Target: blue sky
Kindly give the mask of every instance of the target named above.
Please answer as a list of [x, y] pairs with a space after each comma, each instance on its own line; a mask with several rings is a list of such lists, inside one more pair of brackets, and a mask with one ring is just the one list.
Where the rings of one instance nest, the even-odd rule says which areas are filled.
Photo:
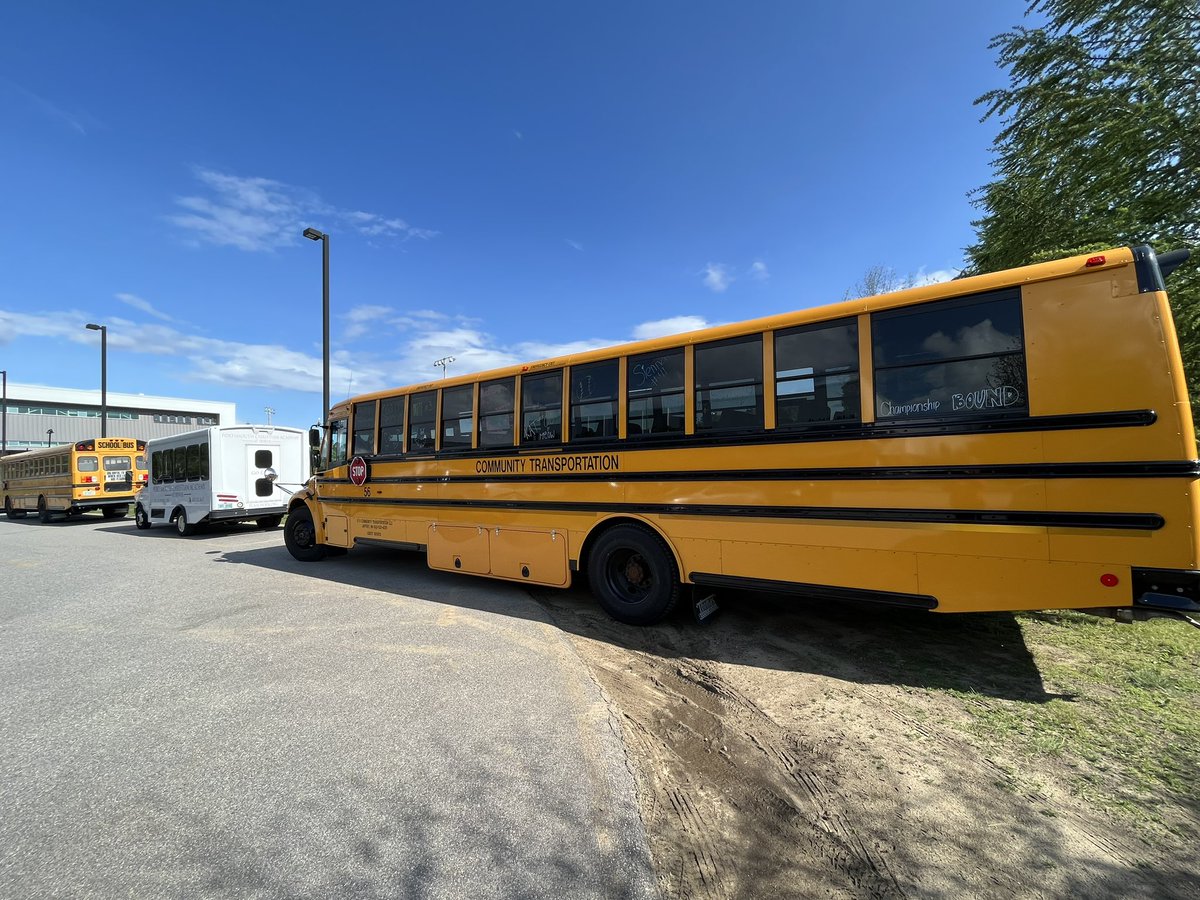
[[1020, 22], [1025, 3], [914, 2], [904, 4], [763, 2], [331, 4], [21, 4], [8, 6], [0, 36], [0, 363], [11, 381], [76, 388], [99, 387], [99, 339], [84, 323], [109, 324], [109, 390], [236, 402], [242, 421], [262, 421], [269, 405], [277, 423], [305, 426], [321, 418], [321, 250], [300, 234], [309, 225], [331, 233], [332, 397], [437, 378], [434, 360], [453, 355], [452, 374], [840, 300], [872, 265], [931, 280], [953, 273], [973, 236], [968, 192], [986, 182], [995, 121], [981, 123], [972, 99], [1006, 81], [987, 47], [990, 37]]

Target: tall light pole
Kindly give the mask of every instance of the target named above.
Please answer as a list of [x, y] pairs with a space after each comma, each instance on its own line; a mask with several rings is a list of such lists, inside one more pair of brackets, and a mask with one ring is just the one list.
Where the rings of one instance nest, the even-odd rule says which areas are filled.
[[52, 446], [51, 439], [54, 431], [51, 427], [51, 429], [47, 429], [47, 446], [48, 448]]
[[330, 330], [329, 307], [329, 249], [330, 239], [328, 234], [309, 227], [304, 230], [303, 236], [314, 241], [321, 241], [323, 245], [323, 370], [323, 401], [321, 417], [321, 423], [326, 424], [330, 405]]
[[0, 399], [0, 457], [6, 454], [7, 410], [7, 370], [0, 370], [0, 381], [2, 381], [2, 399]]
[[437, 360], [433, 363], [435, 367], [440, 367], [443, 371], [443, 380], [446, 376], [447, 366], [455, 361], [455, 357], [451, 356], [447, 356]]
[[96, 330], [101, 331], [101, 437], [107, 437], [107, 401], [106, 388], [107, 326], [92, 323], [88, 323], [85, 327], [89, 330]]
[[272, 422], [271, 417], [276, 411], [275, 409], [267, 405], [264, 409], [266, 416], [267, 421], [266, 424], [271, 426]]

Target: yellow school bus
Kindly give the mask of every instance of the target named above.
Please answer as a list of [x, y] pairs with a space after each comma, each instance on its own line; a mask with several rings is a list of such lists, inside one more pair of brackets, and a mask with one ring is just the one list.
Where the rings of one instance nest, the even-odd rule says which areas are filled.
[[738, 588], [780, 591], [811, 601], [854, 599], [945, 612], [1092, 607], [1124, 620], [1200, 612], [1196, 441], [1164, 279], [1188, 254], [1124, 248], [351, 398], [330, 410], [317, 474], [291, 500], [285, 538], [292, 555], [304, 561], [368, 544], [425, 552], [431, 568], [560, 588], [583, 576], [605, 610], [623, 622], [646, 624], [665, 617], [683, 593]]
[[0, 458], [0, 485], [3, 489], [5, 514], [9, 518], [23, 518], [28, 512], [36, 511], [44, 524], [56, 518], [73, 516], [98, 508], [106, 519], [124, 517], [135, 494], [146, 482], [148, 474], [145, 458], [146, 441], [129, 438], [102, 437], [91, 438], [74, 443], [39, 449]]

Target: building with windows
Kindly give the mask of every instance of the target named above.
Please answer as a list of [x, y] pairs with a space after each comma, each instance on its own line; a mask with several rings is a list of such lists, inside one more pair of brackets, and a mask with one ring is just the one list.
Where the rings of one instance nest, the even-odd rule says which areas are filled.
[[[99, 390], [81, 390], [15, 383], [8, 381], [4, 418], [4, 451], [10, 453], [58, 444], [71, 443], [101, 434], [101, 399]], [[147, 440], [180, 433], [200, 427], [236, 423], [236, 407], [235, 403], [162, 397], [108, 391], [107, 396], [107, 435]]]

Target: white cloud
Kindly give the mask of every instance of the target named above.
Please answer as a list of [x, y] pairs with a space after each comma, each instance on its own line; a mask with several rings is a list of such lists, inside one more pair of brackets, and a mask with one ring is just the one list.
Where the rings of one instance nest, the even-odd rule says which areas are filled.
[[940, 283], [952, 280], [960, 274], [961, 269], [941, 269], [927, 272], [923, 266], [912, 278], [912, 286], [919, 287]]
[[761, 260], [755, 260], [749, 268], [748, 273], [754, 280], [764, 281], [769, 279], [770, 275], [766, 264]]
[[701, 317], [686, 315], [643, 323], [636, 326], [633, 330], [633, 339], [642, 340], [682, 333], [709, 327], [709, 323]]
[[583, 251], [583, 246], [580, 242], [570, 239], [564, 239], [566, 244], [578, 251]]
[[708, 262], [702, 271], [704, 285], [718, 293], [724, 292], [735, 279], [725, 264]]
[[172, 317], [158, 310], [148, 301], [135, 295], [128, 293], [117, 293], [115, 296], [118, 300], [132, 307], [159, 319], [168, 322], [175, 321]]
[[192, 172], [206, 190], [206, 194], [178, 197], [174, 202], [186, 212], [169, 215], [166, 219], [187, 232], [192, 243], [234, 247], [251, 252], [272, 250], [297, 243], [305, 227], [315, 225], [331, 231], [335, 226], [372, 238], [380, 237], [401, 240], [433, 238], [439, 232], [413, 226], [401, 218], [383, 216], [370, 212], [339, 209], [324, 202], [316, 193], [268, 178], [235, 176], [197, 166]]
[[42, 115], [63, 125], [81, 135], [87, 136], [89, 127], [95, 127], [95, 120], [86, 114], [70, 112], [20, 85], [6, 78], [0, 78], [0, 84], [7, 86], [10, 90], [21, 96]]

